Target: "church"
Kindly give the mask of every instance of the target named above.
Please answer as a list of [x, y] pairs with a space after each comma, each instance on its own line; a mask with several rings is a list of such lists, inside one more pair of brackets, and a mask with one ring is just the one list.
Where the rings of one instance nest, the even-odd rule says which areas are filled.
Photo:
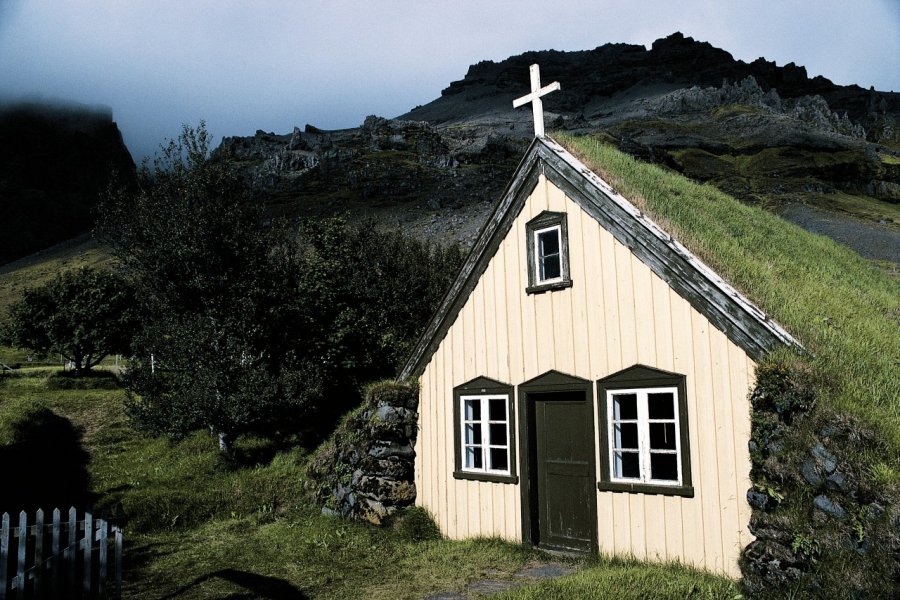
[[564, 148], [544, 134], [541, 96], [560, 87], [556, 83], [542, 88], [536, 64], [531, 71], [532, 92], [513, 104], [533, 103], [536, 136], [480, 234], [461, 271], [400, 375], [420, 382], [415, 478], [418, 504], [431, 512], [443, 533], [453, 539], [490, 535], [555, 551], [628, 555], [651, 560], [675, 560], [738, 578], [740, 551], [753, 540], [749, 524], [751, 407], [748, 398], [755, 381], [755, 362], [778, 346], [799, 346], [795, 339]]

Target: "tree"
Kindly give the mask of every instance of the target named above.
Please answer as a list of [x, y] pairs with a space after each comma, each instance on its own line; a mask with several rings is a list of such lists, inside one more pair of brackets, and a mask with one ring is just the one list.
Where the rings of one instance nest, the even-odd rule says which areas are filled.
[[76, 377], [83, 375], [110, 354], [128, 352], [132, 336], [136, 328], [133, 291], [115, 274], [82, 267], [60, 275], [48, 284], [25, 292], [23, 299], [11, 307], [6, 336], [11, 344], [43, 354], [58, 353], [74, 364]]
[[284, 335], [289, 331], [302, 336], [305, 328], [288, 322], [299, 317], [287, 310], [277, 264], [278, 254], [270, 250], [260, 207], [254, 203], [224, 161], [209, 161], [211, 138], [202, 122], [196, 130], [185, 126], [180, 136], [166, 145], [151, 165], [145, 162], [139, 171], [136, 189], [112, 189], [102, 204], [97, 235], [110, 246], [139, 295], [146, 323], [135, 339], [135, 357], [126, 375], [129, 393], [127, 409], [137, 422], [156, 432], [179, 436], [202, 426], [216, 433], [222, 453], [229, 454], [234, 437], [244, 431], [269, 428], [286, 412], [300, 412], [313, 389], [299, 385], [303, 371]]
[[397, 232], [381, 232], [370, 225], [352, 226], [338, 218], [303, 221], [298, 227], [283, 221], [264, 226], [262, 207], [254, 202], [223, 160], [209, 160], [209, 136], [202, 124], [196, 130], [185, 127], [178, 139], [169, 143], [152, 165], [145, 163], [138, 173], [138, 189], [113, 190], [102, 206], [98, 236], [110, 245], [139, 295], [144, 325], [135, 340], [135, 356], [126, 375], [129, 390], [128, 411], [137, 423], [155, 432], [178, 436], [205, 426], [218, 436], [220, 450], [227, 455], [237, 434], [248, 431], [271, 435], [281, 428], [304, 429], [314, 437], [327, 434], [334, 418], [359, 402], [361, 383], [394, 374], [461, 263], [460, 251], [423, 244]]

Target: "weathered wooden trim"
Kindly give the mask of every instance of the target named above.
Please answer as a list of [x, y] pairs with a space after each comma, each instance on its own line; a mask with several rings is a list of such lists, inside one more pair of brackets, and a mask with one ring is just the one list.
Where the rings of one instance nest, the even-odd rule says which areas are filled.
[[756, 361], [779, 345], [803, 348], [790, 334], [661, 228], [560, 145], [547, 136], [533, 141], [487, 222], [483, 227], [469, 256], [434, 317], [419, 339], [399, 378], [418, 377], [444, 337], [508, 232], [542, 173], [637, 256], [646, 265]]
[[[517, 484], [519, 480], [518, 476], [517, 453], [516, 443], [517, 439], [515, 424], [516, 420], [515, 400], [514, 389], [512, 385], [485, 377], [481, 376], [455, 387], [453, 391], [454, 465], [453, 478], [460, 480], [467, 480]], [[461, 422], [461, 398], [468, 395], [505, 395], [507, 399], [508, 440], [509, 452], [509, 475], [468, 471], [463, 470]]]
[[[600, 471], [600, 480], [597, 485], [598, 491], [637, 493], [693, 497], [692, 475], [686, 378], [684, 375], [670, 372], [640, 364], [637, 364], [598, 380], [597, 385], [597, 402], [599, 422], [599, 445], [601, 466]], [[611, 480], [609, 426], [607, 415], [607, 396], [609, 391], [618, 389], [641, 388], [652, 388], [655, 387], [675, 387], [678, 391], [679, 428], [682, 480], [680, 485], [667, 485], [623, 482], [615, 482]]]
[[[526, 246], [528, 277], [528, 286], [525, 293], [531, 294], [540, 293], [573, 287], [570, 274], [567, 217], [566, 213], [547, 211], [546, 210], [526, 223]], [[538, 230], [559, 225], [560, 231], [560, 268], [561, 280], [547, 283], [538, 282], [537, 268], [535, 258], [537, 251], [534, 233]]]

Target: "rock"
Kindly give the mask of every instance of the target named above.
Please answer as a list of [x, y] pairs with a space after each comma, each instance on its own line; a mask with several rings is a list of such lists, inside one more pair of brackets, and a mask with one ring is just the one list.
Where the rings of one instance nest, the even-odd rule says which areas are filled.
[[839, 472], [835, 472], [827, 477], [826, 482], [829, 489], [833, 491], [838, 491], [846, 494], [852, 492], [852, 483], [846, 474]]
[[834, 472], [837, 466], [837, 461], [834, 455], [827, 451], [821, 443], [817, 443], [811, 450], [811, 454], [819, 461], [819, 463], [826, 474], [830, 474]]
[[368, 476], [361, 478], [358, 487], [359, 492], [369, 498], [377, 499], [385, 505], [398, 506], [405, 506], [411, 504], [415, 497], [415, 484], [409, 481], [400, 481], [383, 477]]
[[380, 525], [382, 522], [390, 513], [387, 507], [379, 501], [367, 498], [363, 498], [357, 507], [356, 514], [362, 519], [376, 525]]
[[885, 512], [885, 508], [876, 502], [873, 502], [866, 507], [866, 516], [869, 521], [874, 521], [879, 519]]
[[745, 567], [750, 573], [745, 572], [744, 583], [752, 595], [758, 595], [771, 586], [778, 586], [798, 580], [810, 566], [786, 546], [776, 542], [767, 540], [756, 540], [747, 547], [744, 552]]
[[414, 458], [415, 454], [413, 448], [409, 445], [401, 445], [395, 442], [390, 443], [385, 445], [381, 444], [377, 444], [370, 449], [368, 453], [371, 456], [377, 458], [384, 458], [394, 456], [404, 458]]
[[766, 510], [769, 505], [770, 500], [769, 496], [764, 493], [751, 489], [747, 493], [747, 500], [751, 507], [760, 509], [761, 510]]
[[822, 494], [815, 497], [813, 501], [815, 508], [829, 515], [842, 520], [846, 517], [846, 513], [842, 506], [825, 495]]
[[814, 458], [807, 458], [801, 467], [801, 474], [808, 484], [814, 487], [819, 487], [823, 482], [823, 480], [819, 473], [817, 463]]

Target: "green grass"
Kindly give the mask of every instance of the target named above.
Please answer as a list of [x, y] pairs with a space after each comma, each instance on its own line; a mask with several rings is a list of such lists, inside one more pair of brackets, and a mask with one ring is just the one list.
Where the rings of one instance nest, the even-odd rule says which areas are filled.
[[103, 268], [113, 260], [108, 251], [89, 238], [81, 237], [52, 247], [27, 257], [0, 266], [0, 321], [4, 318], [9, 307], [21, 298], [24, 290], [39, 286], [48, 282], [62, 272], [84, 266]]
[[492, 597], [496, 600], [569, 600], [575, 598], [622, 600], [645, 600], [683, 598], [731, 600], [742, 597], [738, 587], [734, 582], [678, 564], [649, 564], [627, 559], [595, 557], [589, 560], [586, 568], [566, 577], [542, 582], [528, 587], [514, 589]]
[[897, 277], [827, 238], [814, 235], [759, 208], [745, 205], [710, 185], [701, 185], [654, 165], [642, 163], [594, 139], [561, 135], [556, 138], [715, 270], [800, 339], [810, 353], [808, 359], [819, 380], [819, 399], [829, 408], [857, 415], [881, 433], [892, 453], [879, 459], [896, 469], [900, 466], [900, 378], [897, 374], [900, 357], [900, 282]]

